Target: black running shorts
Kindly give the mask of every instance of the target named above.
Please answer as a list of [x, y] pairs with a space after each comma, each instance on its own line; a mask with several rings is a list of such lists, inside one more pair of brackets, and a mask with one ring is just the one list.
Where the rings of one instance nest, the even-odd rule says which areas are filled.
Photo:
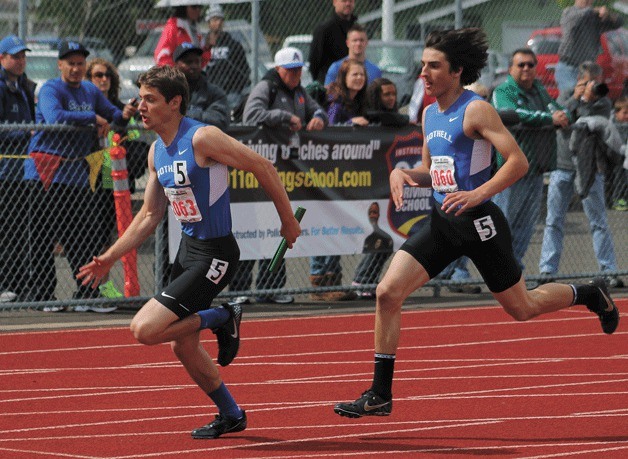
[[207, 240], [197, 240], [183, 233], [178, 252], [172, 269], [170, 282], [161, 293], [157, 294], [155, 298], [176, 314], [180, 318], [184, 318], [198, 311], [210, 308], [212, 301], [229, 283], [236, 269], [240, 254], [239, 248], [233, 235]]
[[449, 264], [462, 256], [468, 256], [474, 263], [491, 292], [499, 293], [513, 286], [520, 280], [522, 273], [514, 257], [510, 230], [506, 219], [500, 209], [492, 202], [488, 201], [456, 217], [453, 213], [447, 214], [441, 210], [439, 203], [434, 203], [431, 215], [418, 232], [412, 235], [400, 248], [410, 254], [424, 267], [431, 278], [435, 277]]

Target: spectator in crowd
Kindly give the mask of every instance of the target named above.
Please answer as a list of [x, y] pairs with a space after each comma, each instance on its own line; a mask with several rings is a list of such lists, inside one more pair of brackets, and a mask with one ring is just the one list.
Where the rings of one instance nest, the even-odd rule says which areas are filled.
[[[573, 197], [577, 171], [583, 176], [592, 175], [591, 185], [582, 194], [582, 205], [590, 225], [594, 251], [601, 271], [617, 271], [617, 265], [612, 235], [608, 223], [605, 203], [604, 176], [594, 157], [605, 158], [606, 145], [598, 142], [596, 132], [600, 133], [600, 138], [606, 138], [605, 129], [613, 127], [610, 118], [613, 103], [596, 89], [596, 85], [602, 82], [602, 68], [594, 62], [590, 61], [580, 65], [577, 82], [570, 92], [561, 92], [558, 102], [566, 108], [571, 118], [578, 121], [571, 127], [557, 131], [557, 169], [551, 172], [547, 198], [547, 212], [539, 265], [539, 271], [549, 280], [558, 272], [563, 246], [565, 217]], [[573, 157], [577, 150], [572, 146], [575, 141], [584, 151], [585, 155], [595, 159], [587, 163], [587, 167], [595, 170], [582, 171], [574, 164]], [[579, 125], [588, 119], [592, 121], [595, 116], [599, 129], [592, 130]], [[606, 280], [614, 287], [623, 284], [619, 278], [611, 277]], [[582, 132], [589, 136], [593, 143], [585, 141]], [[618, 150], [620, 146], [619, 134], [615, 133]]]
[[[135, 105], [129, 103], [121, 110], [111, 103], [93, 83], [84, 80], [86, 73], [86, 57], [90, 54], [80, 42], [64, 41], [59, 45], [58, 64], [61, 76], [46, 82], [40, 89], [35, 121], [39, 124], [67, 124], [77, 127], [72, 130], [41, 130], [36, 132], [29, 145], [30, 158], [25, 161], [25, 178], [29, 183], [30, 191], [28, 223], [29, 243], [31, 254], [29, 293], [31, 301], [53, 300], [56, 284], [55, 267], [53, 252], [55, 242], [59, 242], [63, 247], [71, 268], [76, 276], [79, 267], [102, 249], [102, 237], [95, 233], [96, 210], [92, 205], [91, 191], [88, 184], [89, 168], [85, 159], [91, 152], [95, 133], [89, 127], [95, 125], [99, 136], [105, 136], [109, 130], [109, 122], [114, 121], [121, 126], [125, 126], [136, 111]], [[91, 289], [78, 283], [74, 298], [90, 298], [95, 296]], [[53, 306], [44, 309], [55, 312], [64, 308]]]
[[578, 65], [586, 61], [595, 61], [599, 53], [600, 43], [600, 35], [606, 31], [617, 29], [623, 24], [623, 17], [610, 13], [606, 6], [593, 8], [594, 0], [575, 0], [574, 5], [567, 7], [563, 10], [560, 22], [562, 36], [558, 52], [559, 60], [555, 69], [555, 79], [560, 92], [569, 91], [575, 87], [578, 73]]
[[369, 284], [377, 284], [384, 266], [386, 262], [393, 252], [393, 241], [392, 237], [378, 226], [378, 222], [380, 215], [380, 205], [376, 202], [372, 202], [368, 209], [368, 218], [373, 228], [373, 232], [366, 237], [363, 246], [363, 255], [356, 269], [352, 285], [360, 288], [356, 293], [358, 298], [374, 299], [376, 295], [373, 288], [364, 287]]
[[367, 106], [369, 110], [394, 112], [398, 112], [397, 89], [395, 83], [388, 79], [379, 77], [381, 78], [374, 79], [367, 87], [367, 91], [366, 95], [367, 99]]
[[[261, 124], [270, 128], [287, 128], [296, 133], [303, 128], [309, 131], [323, 129], [327, 123], [327, 115], [300, 84], [304, 63], [302, 54], [297, 48], [283, 48], [275, 54], [274, 62], [275, 68], [269, 71], [262, 80], [253, 89], [245, 105], [243, 117], [244, 124], [255, 125]], [[259, 260], [259, 271], [256, 281], [256, 289], [275, 289], [285, 287], [286, 279], [285, 259], [281, 261], [278, 269], [273, 274], [268, 271], [270, 260]], [[252, 271], [255, 260], [241, 261], [230, 285], [231, 290], [248, 290], [252, 282]], [[285, 304], [294, 302], [294, 297], [287, 295], [258, 296], [255, 301]], [[249, 298], [241, 297], [238, 301], [247, 302]]]
[[[537, 58], [533, 51], [528, 48], [520, 48], [512, 53], [509, 64], [509, 75], [505, 82], [496, 87], [492, 96], [492, 104], [498, 110], [516, 110], [522, 128], [510, 130], [528, 159], [529, 167], [527, 174], [511, 186], [495, 196], [493, 200], [499, 206], [506, 217], [511, 229], [515, 257], [522, 270], [524, 269], [523, 258], [526, 252], [540, 214], [542, 204], [543, 174], [556, 168], [556, 133], [552, 127], [561, 128], [567, 127], [570, 121], [564, 109], [551, 98], [540, 81], [536, 80], [536, 72]], [[497, 164], [500, 168], [505, 161], [498, 151]]]
[[[328, 106], [329, 125], [348, 124], [363, 126], [370, 124], [365, 117], [367, 104], [366, 99], [366, 71], [363, 63], [352, 59], [347, 59], [341, 65], [336, 81], [328, 87]], [[339, 255], [329, 255], [325, 256], [314, 256], [310, 258], [310, 278], [312, 286], [316, 287], [323, 286], [337, 286], [342, 284], [342, 276], [341, 259]], [[315, 293], [311, 296], [313, 300], [338, 301], [353, 300], [357, 294], [353, 291], [348, 292], [335, 292]]]
[[332, 17], [316, 26], [314, 30], [310, 50], [310, 65], [309, 69], [313, 79], [323, 84], [328, 70], [331, 64], [340, 59], [348, 55], [348, 49], [346, 41], [348, 31], [358, 19], [353, 13], [355, 8], [355, 0], [333, 0], [334, 13]]
[[[117, 226], [115, 204], [113, 192], [113, 185], [111, 158], [108, 147], [112, 145], [112, 138], [116, 131], [123, 136], [128, 132], [119, 125], [117, 130], [110, 130], [107, 136], [101, 136], [95, 140], [92, 151], [103, 150], [103, 163], [93, 192], [91, 205], [95, 216], [94, 223], [94, 237], [101, 237], [101, 248], [106, 248], [111, 241], [111, 237]], [[119, 100], [120, 84], [120, 76], [115, 66], [110, 62], [102, 58], [95, 58], [88, 62], [85, 77], [87, 81], [91, 81], [111, 103], [122, 111], [125, 104]], [[127, 171], [130, 190], [133, 192], [135, 179], [143, 175], [146, 168], [147, 145], [139, 140], [130, 140], [139, 136], [139, 132], [135, 130], [130, 133], [125, 143]], [[98, 287], [101, 295], [107, 298], [115, 298], [124, 296], [116, 288], [112, 281], [109, 280]], [[101, 305], [87, 306], [80, 305], [73, 308], [75, 312], [91, 311], [101, 313], [107, 313], [117, 310], [116, 306]], [[133, 116], [129, 121], [129, 126], [137, 124]]]
[[224, 29], [224, 14], [220, 5], [216, 4], [211, 6], [206, 16], [209, 26], [209, 32], [206, 39], [206, 44], [211, 50], [211, 59], [205, 68], [209, 81], [222, 88], [233, 101], [230, 106], [235, 106], [250, 83], [250, 76], [251, 70], [246, 58], [244, 47], [228, 33]]
[[347, 56], [332, 63], [327, 72], [324, 83], [327, 86], [336, 81], [339, 69], [342, 63], [348, 58], [354, 59], [361, 62], [365, 65], [367, 76], [367, 83], [381, 77], [382, 73], [378, 66], [366, 58], [366, 51], [368, 44], [368, 37], [366, 31], [362, 25], [355, 24], [348, 30], [346, 42], [348, 49], [348, 54]]
[[343, 124], [350, 124], [362, 126], [368, 125], [368, 121], [364, 116], [367, 108], [366, 93], [366, 71], [363, 63], [352, 59], [346, 59], [341, 66], [336, 81], [329, 86], [328, 91], [328, 99], [329, 105], [327, 109], [330, 125]]
[[[28, 279], [27, 250], [27, 233], [23, 230], [26, 225], [25, 219], [24, 206], [16, 205], [16, 199], [26, 202], [27, 188], [23, 179], [23, 159], [3, 157], [2, 155], [19, 156], [27, 154], [27, 147], [31, 137], [30, 130], [16, 130], [0, 132], [0, 302], [11, 302], [19, 298]], [[0, 40], [0, 123], [33, 123], [35, 119], [35, 108], [34, 97], [35, 83], [28, 79], [25, 73], [26, 61], [26, 51], [30, 51], [21, 39], [14, 35], [9, 35]]]
[[187, 116], [207, 124], [215, 126], [224, 131], [230, 124], [230, 112], [225, 91], [218, 86], [210, 82], [206, 74], [202, 72], [201, 61], [203, 50], [191, 43], [183, 43], [176, 48], [174, 55], [175, 67], [182, 71], [185, 76], [189, 86], [190, 94]]
[[623, 156], [623, 162], [614, 169], [614, 180], [615, 186], [613, 189], [612, 203], [613, 201], [612, 209], [619, 211], [628, 211], [628, 96], [623, 96], [615, 102], [614, 121], [622, 140], [623, 144], [621, 148], [621, 153]]
[[204, 37], [198, 32], [197, 25], [202, 14], [202, 5], [186, 5], [175, 7], [173, 16], [168, 19], [157, 44], [154, 53], [154, 60], [157, 65], [167, 65], [174, 66], [174, 52], [177, 46], [186, 42], [190, 42], [204, 50], [202, 57], [202, 67], [205, 67], [209, 61], [211, 56], [211, 50], [206, 45]]

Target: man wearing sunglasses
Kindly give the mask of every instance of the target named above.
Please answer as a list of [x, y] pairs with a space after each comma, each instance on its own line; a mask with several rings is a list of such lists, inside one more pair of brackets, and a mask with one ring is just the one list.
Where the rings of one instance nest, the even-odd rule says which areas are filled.
[[[507, 80], [494, 89], [491, 103], [498, 111], [515, 110], [519, 118], [519, 124], [509, 128], [530, 163], [528, 173], [516, 183], [494, 197], [493, 201], [499, 206], [509, 222], [512, 234], [514, 255], [522, 270], [524, 269], [523, 259], [533, 234], [535, 225], [539, 217], [542, 203], [543, 173], [556, 169], [556, 137], [555, 130], [567, 127], [571, 122], [564, 109], [552, 99], [540, 81], [536, 79], [536, 71], [537, 59], [533, 51], [527, 48], [516, 49], [511, 56]], [[497, 159], [498, 168], [504, 163], [503, 159], [498, 152]]]

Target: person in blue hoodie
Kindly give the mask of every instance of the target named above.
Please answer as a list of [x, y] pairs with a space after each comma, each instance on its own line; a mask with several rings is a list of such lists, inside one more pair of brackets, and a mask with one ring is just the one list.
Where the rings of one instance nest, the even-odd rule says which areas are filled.
[[[26, 200], [26, 190], [23, 180], [23, 159], [17, 157], [26, 154], [31, 135], [29, 130], [12, 129], [0, 132], [0, 302], [10, 302], [20, 298], [22, 288], [25, 283], [27, 270], [26, 258], [27, 246], [25, 232], [21, 230], [25, 224], [24, 219], [23, 206], [15, 204]], [[0, 123], [32, 123], [35, 117], [34, 110], [34, 96], [35, 84], [25, 76], [26, 59], [26, 51], [30, 51], [19, 37], [12, 34], [0, 40]]]
[[[121, 110], [111, 103], [93, 83], [85, 80], [87, 50], [80, 42], [62, 41], [59, 45], [58, 65], [60, 77], [48, 81], [41, 87], [36, 114], [36, 123], [49, 125], [62, 124], [72, 125], [74, 129], [37, 130], [29, 145], [29, 158], [25, 162], [25, 178], [29, 184], [30, 192], [28, 233], [31, 255], [29, 298], [34, 301], [53, 300], [56, 282], [53, 248], [56, 241], [62, 245], [71, 268], [76, 276], [79, 266], [90, 260], [93, 253], [100, 251], [100, 237], [94, 234], [94, 209], [90, 204], [89, 165], [85, 158], [90, 155], [95, 137], [107, 135], [111, 121], [123, 127], [136, 112], [136, 107], [130, 103]], [[90, 298], [95, 296], [94, 292], [78, 283], [74, 298]], [[43, 309], [54, 313], [62, 307], [48, 307]]]

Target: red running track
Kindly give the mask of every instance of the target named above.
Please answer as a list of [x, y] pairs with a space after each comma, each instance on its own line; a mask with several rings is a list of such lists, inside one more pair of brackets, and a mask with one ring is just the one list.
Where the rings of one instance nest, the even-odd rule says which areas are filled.
[[[391, 417], [350, 420], [333, 414], [334, 402], [353, 400], [370, 385], [372, 372], [373, 314], [243, 321], [241, 355], [221, 373], [237, 400], [249, 415], [248, 430], [215, 440], [191, 440], [190, 431], [214, 418], [209, 400], [189, 379], [167, 345], [148, 347], [136, 344], [125, 328], [0, 334], [0, 456], [4, 458], [164, 458], [423, 457], [503, 457], [514, 458], [587, 457], [628, 458], [628, 324], [623, 323], [612, 337], [602, 334], [597, 317], [579, 306], [523, 323], [516, 323], [497, 307], [405, 311], [394, 385], [394, 408]], [[209, 332], [204, 335], [211, 354], [216, 355], [214, 336]], [[628, 307], [628, 300], [619, 300], [620, 309]]]

